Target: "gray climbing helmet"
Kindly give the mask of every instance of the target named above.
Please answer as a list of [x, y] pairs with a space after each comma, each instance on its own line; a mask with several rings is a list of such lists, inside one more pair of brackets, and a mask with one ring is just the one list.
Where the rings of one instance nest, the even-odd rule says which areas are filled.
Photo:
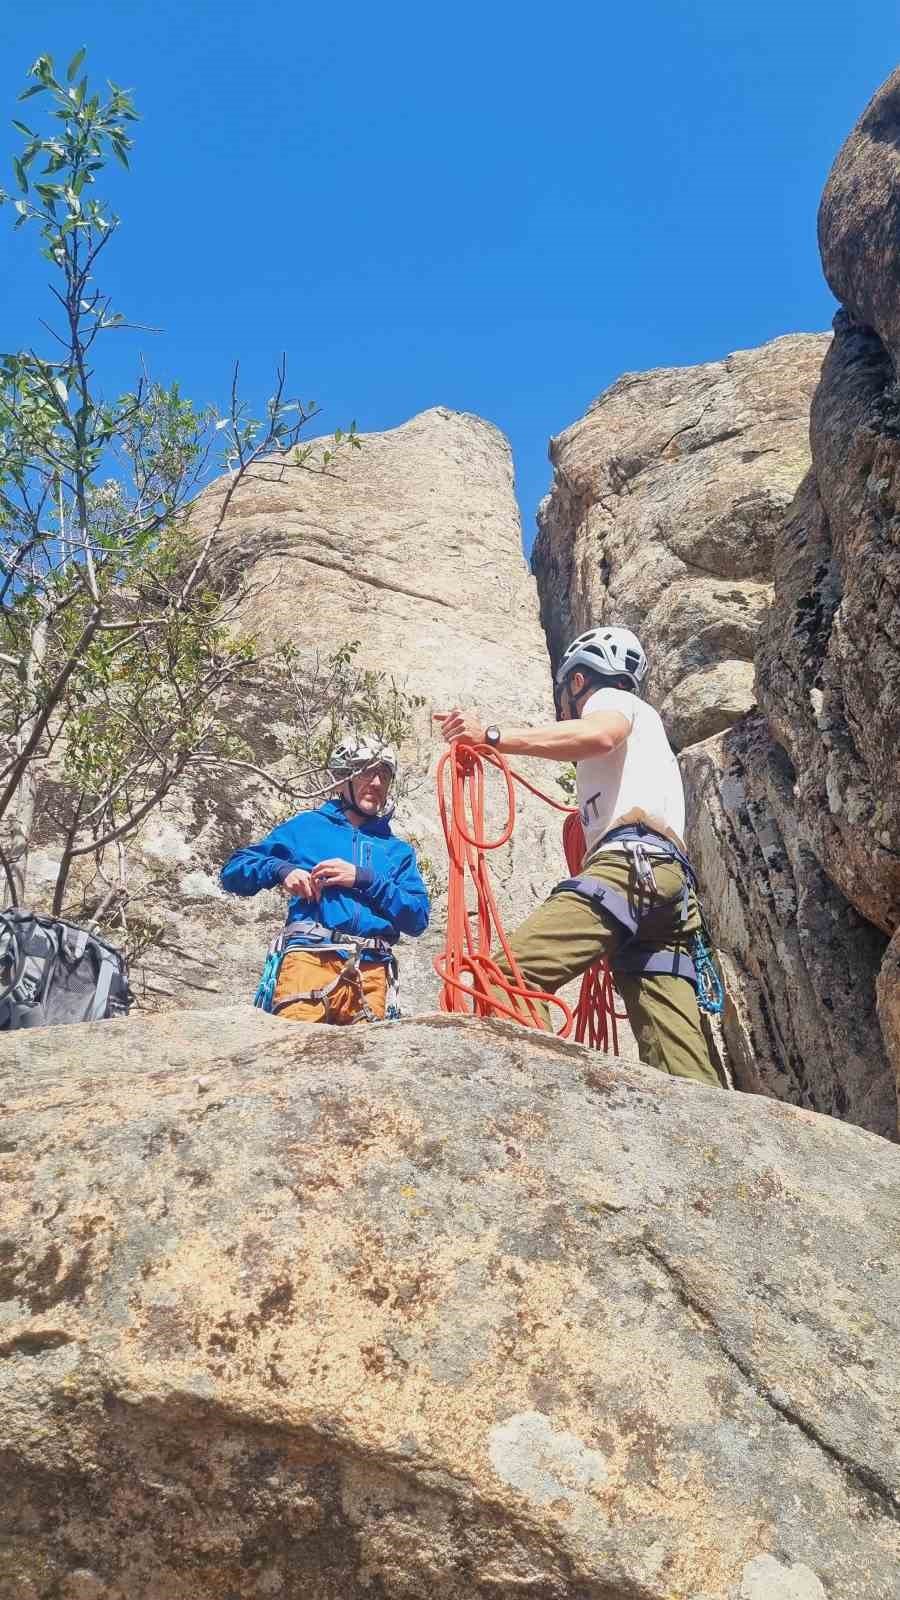
[[392, 779], [396, 777], [398, 765], [397, 754], [391, 745], [381, 743], [378, 739], [366, 736], [357, 738], [351, 736], [336, 747], [328, 763], [328, 768], [336, 782], [343, 782], [382, 764], [390, 769]]
[[608, 676], [623, 676], [628, 678], [635, 692], [639, 691], [648, 670], [647, 658], [637, 636], [627, 628], [615, 626], [599, 626], [587, 630], [572, 641], [565, 650], [555, 676], [555, 685], [560, 688], [576, 668]]

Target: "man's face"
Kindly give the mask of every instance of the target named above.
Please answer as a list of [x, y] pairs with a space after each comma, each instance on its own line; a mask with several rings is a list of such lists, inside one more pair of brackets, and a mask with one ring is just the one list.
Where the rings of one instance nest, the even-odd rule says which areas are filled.
[[576, 669], [565, 682], [560, 692], [560, 702], [561, 720], [576, 720], [579, 715], [576, 703], [578, 697], [585, 684], [585, 675]]
[[386, 802], [393, 776], [390, 767], [384, 763], [379, 763], [354, 777], [351, 784], [345, 786], [344, 792], [351, 805], [364, 816], [375, 816], [382, 810]]

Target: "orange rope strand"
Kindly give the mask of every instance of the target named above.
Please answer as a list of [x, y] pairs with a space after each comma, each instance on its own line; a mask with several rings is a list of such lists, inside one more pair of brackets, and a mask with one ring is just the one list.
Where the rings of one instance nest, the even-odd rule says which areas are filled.
[[[545, 793], [509, 766], [504, 757], [490, 746], [455, 743], [442, 755], [437, 768], [437, 800], [449, 857], [449, 878], [446, 944], [433, 965], [442, 983], [440, 1006], [445, 1012], [504, 1016], [533, 1028], [547, 1028], [539, 1007], [553, 1006], [563, 1013], [559, 1037], [568, 1037], [574, 1027], [576, 1040], [605, 1051], [611, 1034], [613, 1052], [618, 1050], [614, 990], [608, 964], [601, 958], [584, 975], [576, 1012], [562, 998], [528, 987], [511, 950], [496, 901], [488, 867], [488, 853], [502, 847], [512, 837], [516, 812], [515, 782], [566, 815], [563, 839], [569, 871], [578, 872], [586, 845], [578, 812]], [[506, 788], [507, 820], [495, 839], [487, 839], [485, 828], [485, 766], [492, 766], [501, 774]], [[502, 973], [492, 953], [495, 940], [506, 959], [511, 976]], [[474, 905], [467, 905], [466, 882]]]

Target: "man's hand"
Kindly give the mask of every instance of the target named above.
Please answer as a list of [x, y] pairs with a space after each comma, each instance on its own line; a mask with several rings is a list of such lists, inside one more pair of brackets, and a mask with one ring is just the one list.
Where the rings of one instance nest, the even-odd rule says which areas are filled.
[[456, 707], [445, 713], [434, 713], [434, 720], [441, 724], [441, 732], [444, 740], [450, 743], [457, 742], [472, 744], [483, 744], [485, 728], [483, 724], [472, 715]]
[[299, 896], [304, 899], [309, 900], [317, 898], [311, 879], [310, 873], [304, 870], [293, 868], [281, 882], [280, 889], [287, 896]]
[[355, 885], [357, 874], [356, 866], [352, 863], [335, 857], [320, 863], [312, 869], [310, 876], [314, 893], [317, 899], [321, 896], [322, 891], [327, 888], [351, 888]]

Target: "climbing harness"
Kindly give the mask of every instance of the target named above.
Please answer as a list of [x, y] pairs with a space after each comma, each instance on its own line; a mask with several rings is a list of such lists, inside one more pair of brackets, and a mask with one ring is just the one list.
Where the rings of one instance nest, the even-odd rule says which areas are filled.
[[[441, 756], [437, 771], [438, 807], [450, 858], [446, 946], [433, 964], [442, 983], [440, 1006], [444, 1012], [506, 1017], [534, 1028], [546, 1029], [543, 1008], [553, 1006], [563, 1014], [559, 1037], [570, 1035], [598, 1049], [618, 1051], [617, 1023], [625, 1014], [616, 1012], [612, 978], [606, 960], [598, 960], [583, 976], [579, 1001], [574, 1011], [561, 997], [528, 987], [510, 947], [490, 880], [488, 853], [502, 847], [512, 836], [516, 812], [515, 782], [565, 815], [564, 844], [570, 871], [577, 869], [584, 852], [584, 837], [578, 812], [539, 789], [510, 766], [493, 747], [455, 743]], [[494, 839], [485, 837], [485, 770], [488, 765], [498, 770], [506, 788], [507, 820]], [[508, 965], [510, 977], [501, 970], [491, 952], [496, 940]], [[474, 908], [467, 905], [467, 882]]]
[[[615, 955], [616, 971], [641, 976], [670, 975], [685, 978], [695, 988], [699, 1008], [710, 1014], [720, 1014], [724, 1005], [724, 988], [711, 951], [706, 926], [690, 937], [689, 949], [662, 950], [641, 948], [641, 931], [644, 920], [680, 900], [682, 924], [687, 921], [691, 893], [699, 902], [696, 874], [688, 857], [672, 839], [639, 821], [612, 828], [599, 842], [599, 846], [621, 841], [633, 867], [636, 893], [631, 899], [586, 873], [558, 884], [552, 893], [568, 890], [578, 893], [597, 904], [624, 929], [626, 936]], [[668, 901], [659, 895], [653, 864], [662, 860], [678, 863], [683, 871], [682, 888]]]
[[[673, 902], [659, 897], [653, 862], [672, 860], [682, 866], [684, 881], [678, 894], [683, 922], [687, 916], [690, 896], [697, 888], [693, 866], [674, 840], [640, 822], [615, 826], [600, 843], [621, 842], [634, 867], [635, 893], [627, 897], [579, 869], [586, 847], [579, 813], [532, 785], [491, 746], [456, 743], [443, 754], [437, 768], [438, 806], [449, 855], [448, 924], [445, 949], [433, 962], [442, 984], [440, 1003], [442, 1011], [504, 1016], [535, 1028], [547, 1028], [541, 1008], [554, 1005], [564, 1017], [558, 1033], [604, 1051], [618, 1052], [617, 1023], [626, 1013], [616, 1011], [614, 981], [608, 962], [601, 957], [583, 976], [579, 1000], [574, 1011], [561, 997], [528, 987], [510, 947], [495, 899], [487, 863], [488, 853], [509, 842], [515, 822], [515, 782], [566, 815], [562, 838], [571, 877], [558, 884], [552, 892], [575, 891], [598, 905], [622, 927], [626, 935], [615, 955], [616, 971], [643, 976], [666, 974], [682, 977], [694, 986], [701, 1010], [720, 1013], [723, 1003], [722, 983], [703, 933], [673, 951], [642, 948], [639, 937], [644, 920]], [[505, 782], [508, 820], [493, 840], [485, 835], [485, 766], [493, 766]], [[492, 954], [496, 939], [511, 974], [502, 972]], [[467, 880], [473, 909], [466, 903]]]
[[[333, 1010], [332, 999], [340, 987], [349, 986], [354, 989], [359, 1004], [355, 1021], [378, 1021], [365, 999], [362, 984], [361, 957], [366, 950], [375, 953], [388, 966], [388, 986], [385, 1020], [399, 1020], [399, 970], [391, 947], [386, 941], [376, 938], [363, 939], [339, 935], [310, 919], [302, 919], [286, 925], [271, 943], [253, 1003], [255, 1007], [276, 1015], [295, 1003], [314, 1003], [323, 1005], [325, 1023], [331, 1022]], [[338, 953], [344, 956], [343, 965], [332, 981], [320, 987], [286, 996], [276, 1001], [275, 992], [282, 961], [290, 949], [305, 949], [317, 954]]]

